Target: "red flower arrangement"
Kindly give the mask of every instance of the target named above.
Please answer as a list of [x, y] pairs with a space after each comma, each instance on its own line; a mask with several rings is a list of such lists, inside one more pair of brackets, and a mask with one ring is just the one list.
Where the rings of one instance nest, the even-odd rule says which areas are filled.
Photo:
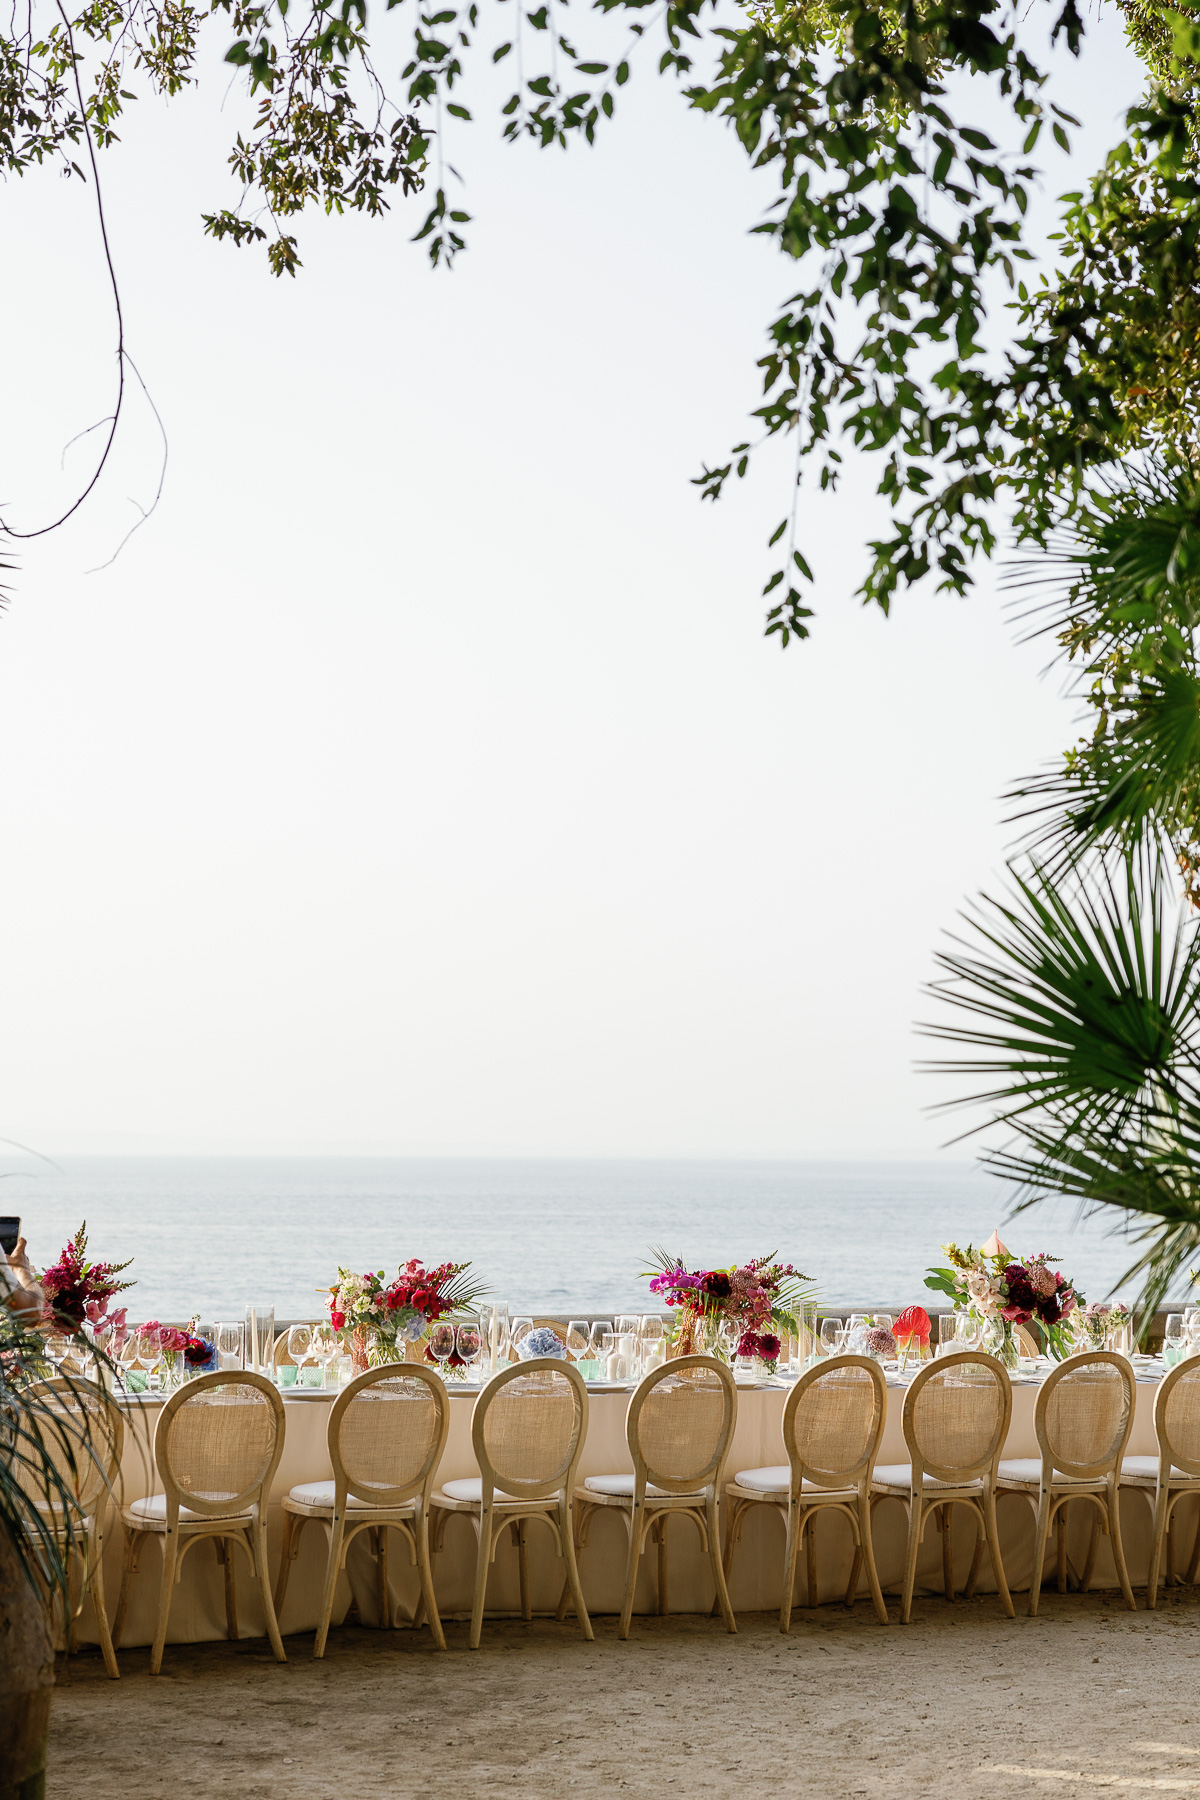
[[94, 1325], [102, 1325], [108, 1319], [108, 1303], [117, 1293], [134, 1286], [135, 1282], [116, 1279], [133, 1259], [117, 1265], [90, 1261], [86, 1255], [87, 1238], [85, 1221], [55, 1263], [45, 1271], [40, 1282], [47, 1300], [42, 1322], [59, 1331], [79, 1331], [85, 1320]]

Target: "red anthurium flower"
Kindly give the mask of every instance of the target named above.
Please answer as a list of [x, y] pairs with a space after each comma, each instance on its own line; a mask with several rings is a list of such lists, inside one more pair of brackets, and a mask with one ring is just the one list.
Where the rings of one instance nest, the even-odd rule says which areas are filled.
[[917, 1337], [924, 1343], [928, 1342], [931, 1331], [931, 1320], [926, 1311], [920, 1306], [909, 1306], [900, 1313], [895, 1322], [894, 1333], [897, 1339]]

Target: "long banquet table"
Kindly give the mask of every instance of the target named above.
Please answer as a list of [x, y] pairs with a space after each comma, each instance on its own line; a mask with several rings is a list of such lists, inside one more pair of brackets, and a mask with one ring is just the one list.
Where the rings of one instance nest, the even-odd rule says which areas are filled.
[[[268, 1527], [272, 1581], [277, 1573], [282, 1501], [294, 1484], [331, 1477], [325, 1434], [334, 1392], [285, 1397], [286, 1441], [271, 1493]], [[735, 1611], [775, 1610], [780, 1604], [783, 1532], [775, 1510], [762, 1506], [746, 1520], [729, 1585]], [[172, 1604], [168, 1642], [210, 1641], [225, 1637], [223, 1570], [207, 1544], [188, 1552]], [[780, 1421], [788, 1391], [782, 1387], [739, 1389], [737, 1425], [727, 1472], [785, 1462]], [[585, 1597], [596, 1615], [620, 1611], [627, 1554], [626, 1534], [619, 1515], [601, 1510], [579, 1561]], [[624, 1431], [628, 1392], [591, 1393], [588, 1431], [578, 1477], [631, 1469]], [[284, 1635], [315, 1630], [328, 1540], [320, 1524], [309, 1523], [301, 1540], [280, 1623]], [[452, 1516], [433, 1570], [439, 1606], [446, 1618], [470, 1613], [476, 1542], [468, 1520]], [[711, 1576], [694, 1527], [677, 1519], [669, 1532], [671, 1610], [707, 1612], [713, 1597]], [[124, 1504], [157, 1490], [151, 1444], [162, 1401], [152, 1394], [131, 1399], [119, 1497]], [[1010, 1589], [1029, 1588], [1034, 1513], [1026, 1498], [1008, 1495], [998, 1506], [1001, 1542]], [[833, 1514], [817, 1524], [816, 1557], [819, 1601], [839, 1600], [845, 1592], [852, 1552], [848, 1522]], [[146, 1542], [132, 1586], [123, 1642], [126, 1647], [151, 1643], [161, 1565], [152, 1539]], [[363, 1535], [352, 1545], [335, 1603], [334, 1623], [342, 1622], [354, 1602], [363, 1623], [379, 1624], [374, 1569]], [[1153, 1495], [1126, 1489], [1121, 1502], [1122, 1535], [1134, 1588], [1147, 1581]], [[898, 1593], [904, 1558], [905, 1510], [889, 1499], [876, 1509], [874, 1533], [877, 1563], [884, 1592]], [[440, 1479], [477, 1475], [469, 1433], [474, 1394], [451, 1385], [450, 1427]], [[535, 1527], [529, 1536], [531, 1596], [535, 1613], [553, 1611], [564, 1574], [549, 1532]], [[506, 1533], [498, 1547], [488, 1589], [488, 1613], [519, 1613], [517, 1554]], [[1014, 1383], [1012, 1417], [1005, 1456], [1038, 1455], [1033, 1419], [1037, 1384]], [[1157, 1380], [1141, 1378], [1137, 1384], [1135, 1417], [1127, 1454], [1156, 1454], [1153, 1409]], [[417, 1598], [417, 1580], [398, 1535], [390, 1534], [389, 1573], [401, 1620]], [[242, 1636], [264, 1636], [264, 1620], [247, 1559], [238, 1553], [238, 1618]], [[890, 1385], [880, 1464], [908, 1461], [900, 1423], [904, 1388]], [[109, 1508], [104, 1570], [110, 1616], [115, 1612], [121, 1574], [122, 1534], [115, 1508]], [[941, 1593], [941, 1535], [929, 1525], [918, 1570], [918, 1592]], [[953, 1531], [956, 1580], [960, 1589], [969, 1570], [975, 1530], [968, 1508], [955, 1509]], [[1075, 1571], [1083, 1564], [1093, 1507], [1078, 1503], [1069, 1509], [1068, 1554]], [[1180, 1563], [1186, 1568], [1197, 1523], [1197, 1502], [1187, 1499], [1178, 1509]], [[655, 1611], [654, 1555], [644, 1557], [635, 1608]], [[1116, 1589], [1116, 1575], [1107, 1538], [1102, 1537], [1092, 1586]], [[89, 1600], [79, 1622], [80, 1640], [96, 1642], [95, 1618]], [[996, 1586], [985, 1554], [979, 1586], [988, 1592]], [[804, 1603], [804, 1573], [799, 1574], [798, 1601]]]

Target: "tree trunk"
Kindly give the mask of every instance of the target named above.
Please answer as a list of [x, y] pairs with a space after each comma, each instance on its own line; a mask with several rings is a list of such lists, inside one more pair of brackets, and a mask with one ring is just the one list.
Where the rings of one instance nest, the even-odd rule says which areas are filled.
[[50, 1624], [46, 1607], [27, 1579], [5, 1528], [0, 1524], [0, 1800], [44, 1800], [51, 1697], [54, 1681], [54, 1658]]

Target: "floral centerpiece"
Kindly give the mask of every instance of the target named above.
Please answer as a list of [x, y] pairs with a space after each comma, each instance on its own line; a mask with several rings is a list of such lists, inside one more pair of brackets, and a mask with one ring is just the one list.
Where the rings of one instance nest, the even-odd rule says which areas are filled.
[[[48, 1268], [40, 1279], [46, 1302], [41, 1322], [53, 1333], [76, 1333], [87, 1323], [96, 1329], [117, 1321], [109, 1316], [109, 1303], [117, 1293], [131, 1288], [136, 1282], [117, 1279], [130, 1264], [132, 1258], [120, 1264], [92, 1261], [87, 1256], [87, 1234], [85, 1221], [61, 1253], [57, 1262]], [[119, 1321], [125, 1322], [123, 1309]]]
[[979, 1250], [970, 1245], [964, 1250], [952, 1243], [941, 1246], [951, 1266], [929, 1269], [925, 1286], [942, 1291], [992, 1328], [995, 1353], [1011, 1368], [1020, 1359], [1013, 1326], [1038, 1320], [1052, 1355], [1059, 1361], [1072, 1352], [1065, 1321], [1083, 1304], [1083, 1297], [1074, 1284], [1049, 1265], [1058, 1260], [1043, 1253], [1017, 1260], [995, 1233]]
[[903, 1370], [914, 1356], [918, 1364], [928, 1354], [932, 1323], [928, 1313], [920, 1306], [912, 1305], [903, 1309], [896, 1319], [894, 1327], [894, 1335]]
[[757, 1359], [773, 1374], [782, 1349], [780, 1332], [799, 1333], [798, 1310], [812, 1292], [808, 1277], [789, 1264], [776, 1261], [775, 1253], [724, 1269], [688, 1270], [680, 1260], [657, 1248], [651, 1252], [656, 1268], [644, 1273], [650, 1276], [650, 1292], [680, 1313], [672, 1338], [675, 1355], [710, 1353], [726, 1359], [730, 1345], [737, 1356]]
[[1112, 1329], [1131, 1323], [1131, 1309], [1122, 1301], [1110, 1302], [1095, 1302], [1078, 1308], [1072, 1320], [1076, 1341], [1082, 1350], [1103, 1350], [1109, 1333]]
[[329, 1290], [329, 1319], [340, 1340], [348, 1346], [356, 1371], [365, 1370], [370, 1364], [404, 1359], [407, 1345], [421, 1340], [436, 1321], [449, 1312], [469, 1309], [487, 1289], [466, 1277], [471, 1263], [447, 1263], [428, 1269], [416, 1258], [403, 1265], [391, 1282], [382, 1271], [359, 1274], [339, 1267], [337, 1283]]

